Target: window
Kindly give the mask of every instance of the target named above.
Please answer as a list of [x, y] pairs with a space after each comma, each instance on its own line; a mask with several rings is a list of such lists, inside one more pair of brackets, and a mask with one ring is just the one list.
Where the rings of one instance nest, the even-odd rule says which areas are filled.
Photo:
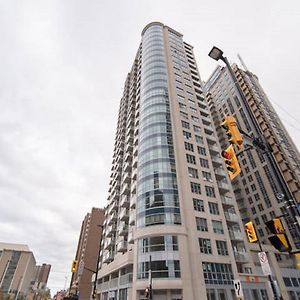
[[208, 202], [209, 208], [210, 213], [215, 215], [219, 215], [219, 208], [217, 203], [212, 202]]
[[199, 136], [200, 135], [195, 135], [196, 143], [201, 144], [203, 144], [203, 137]]
[[191, 133], [183, 130], [183, 136], [187, 139], [191, 139], [192, 136]]
[[188, 119], [188, 114], [182, 111], [180, 111], [180, 116], [185, 119]]
[[195, 116], [192, 115], [191, 118], [194, 122], [199, 122], [199, 118]]
[[196, 161], [195, 156], [188, 154], [186, 154], [187, 162], [192, 164], [196, 164]]
[[186, 109], [187, 105], [186, 107], [186, 104], [184, 104], [180, 102], [179, 101], [179, 105], [180, 109]]
[[215, 192], [214, 187], [206, 186], [205, 185], [206, 194], [208, 197], [212, 197], [215, 198], [216, 196], [215, 197]]
[[259, 211], [263, 211], [264, 209], [263, 205], [262, 204], [258, 204], [258, 207]]
[[264, 233], [261, 227], [260, 229], [259, 227], [258, 232], [260, 237], [264, 237]]
[[257, 217], [253, 220], [255, 220], [255, 224], [258, 225], [260, 225], [260, 221], [258, 217]]
[[201, 128], [199, 126], [193, 125], [194, 132], [201, 132]]
[[252, 184], [251, 186], [251, 190], [254, 191], [256, 190], [256, 188], [255, 184]]
[[[232, 285], [233, 283], [234, 278], [231, 265], [229, 264], [216, 263], [206, 262], [202, 262], [202, 268], [205, 281], [206, 284], [221, 284]], [[213, 299], [215, 298], [210, 298]]]
[[259, 201], [260, 199], [260, 197], [258, 193], [257, 193], [253, 195], [255, 196], [254, 197], [256, 201]]
[[166, 251], [170, 250], [174, 251], [178, 251], [178, 240], [177, 236], [166, 235], [164, 236], [155, 236], [143, 238], [138, 240], [139, 253], [155, 252], [160, 251]]
[[188, 172], [190, 177], [193, 178], [199, 178], [197, 169], [192, 168], [188, 167]]
[[220, 234], [224, 234], [223, 225], [222, 227], [222, 222], [220, 221], [212, 220], [212, 225], [214, 233]]
[[228, 254], [228, 250], [226, 241], [216, 240], [216, 243], [218, 255], [220, 255], [227, 256]]
[[194, 152], [194, 149], [193, 144], [186, 142], [184, 142], [185, 148], [185, 150], [189, 151]]
[[264, 223], [266, 223], [268, 220], [267, 216], [266, 216], [264, 213], [261, 217]]
[[190, 127], [189, 123], [185, 121], [181, 121], [182, 127], [188, 129], [190, 129]]
[[[151, 276], [154, 278], [180, 278], [180, 264], [179, 260], [155, 260], [151, 262]], [[138, 265], [138, 271], [137, 278], [139, 279], [143, 279], [148, 278], [149, 274], [150, 266], [149, 260], [145, 262], [140, 262]]]
[[205, 211], [204, 208], [204, 204], [203, 200], [198, 199], [194, 198], [193, 197], [193, 201], [194, 209], [197, 211], [203, 212]]
[[200, 165], [204, 168], [209, 168], [209, 165], [208, 160], [201, 158], [200, 159]]
[[257, 214], [256, 213], [256, 209], [257, 208], [253, 207], [251, 209], [253, 215]]
[[256, 179], [259, 185], [261, 191], [263, 195], [264, 200], [266, 204], [267, 208], [271, 207], [271, 203], [267, 192], [264, 185], [263, 181], [258, 171], [255, 171], [255, 173]]
[[206, 156], [206, 149], [204, 147], [198, 146], [197, 145], [198, 153], [201, 155]]
[[252, 204], [253, 202], [252, 197], [250, 195], [248, 198], [249, 204]]
[[207, 232], [208, 230], [207, 224], [207, 220], [203, 218], [196, 217], [196, 222], [197, 230]]
[[197, 183], [191, 182], [190, 184], [191, 188], [191, 192], [197, 194], [201, 194], [201, 187], [199, 183]]
[[202, 172], [203, 179], [211, 182], [213, 181], [212, 178], [211, 173], [203, 171]]
[[210, 239], [200, 238], [199, 237], [199, 242], [200, 252], [206, 254], [212, 254], [211, 241]]

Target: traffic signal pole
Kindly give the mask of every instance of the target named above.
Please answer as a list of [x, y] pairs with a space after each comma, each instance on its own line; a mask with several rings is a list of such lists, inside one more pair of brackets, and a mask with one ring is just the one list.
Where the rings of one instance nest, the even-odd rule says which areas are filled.
[[[288, 216], [285, 217], [287, 224], [292, 225], [295, 237], [300, 237], [300, 226], [299, 222], [300, 218], [300, 214], [297, 208], [295, 200], [293, 198], [291, 193], [272, 153], [272, 149], [266, 140], [260, 127], [243, 92], [237, 79], [226, 57], [222, 56], [220, 59], [225, 63], [234, 82], [235, 86], [246, 109], [246, 113], [250, 120], [254, 128], [255, 138], [251, 137], [247, 134], [245, 135], [249, 137], [253, 140], [253, 146], [257, 147], [262, 150], [264, 150], [264, 154], [266, 155], [267, 161], [276, 180], [285, 199], [286, 209]], [[275, 195], [276, 199], [279, 195]], [[246, 133], [241, 131], [244, 135]]]

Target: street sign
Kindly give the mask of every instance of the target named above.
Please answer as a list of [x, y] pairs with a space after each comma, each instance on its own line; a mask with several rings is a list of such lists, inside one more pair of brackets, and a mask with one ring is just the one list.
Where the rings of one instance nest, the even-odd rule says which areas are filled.
[[272, 274], [268, 260], [266, 252], [259, 252], [258, 255], [262, 269], [263, 274], [266, 275], [270, 275]]
[[80, 260], [78, 270], [78, 275], [82, 275], [84, 268], [84, 261], [82, 260]]
[[233, 281], [234, 283], [234, 287], [236, 295], [238, 300], [242, 300], [244, 299], [243, 296], [244, 298], [242, 287], [240, 280], [235, 280]]

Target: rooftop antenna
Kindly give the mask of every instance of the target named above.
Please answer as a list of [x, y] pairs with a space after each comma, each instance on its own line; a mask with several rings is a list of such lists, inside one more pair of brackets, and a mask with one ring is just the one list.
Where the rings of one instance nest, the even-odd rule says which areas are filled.
[[238, 53], [237, 56], [242, 66], [245, 71], [248, 71], [248, 69], [245, 64], [242, 58]]

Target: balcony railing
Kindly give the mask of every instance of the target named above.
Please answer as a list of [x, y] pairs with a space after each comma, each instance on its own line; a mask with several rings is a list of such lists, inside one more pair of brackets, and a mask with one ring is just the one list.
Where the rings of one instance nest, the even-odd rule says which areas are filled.
[[227, 212], [225, 212], [225, 217], [227, 221], [232, 222], [238, 222], [239, 220], [237, 215], [233, 213]]
[[241, 251], [235, 250], [234, 253], [235, 260], [238, 262], [248, 262], [249, 260], [248, 254], [244, 251]]
[[235, 230], [229, 230], [230, 239], [233, 240], [237, 240], [241, 241], [245, 239], [244, 238], [242, 232]]

